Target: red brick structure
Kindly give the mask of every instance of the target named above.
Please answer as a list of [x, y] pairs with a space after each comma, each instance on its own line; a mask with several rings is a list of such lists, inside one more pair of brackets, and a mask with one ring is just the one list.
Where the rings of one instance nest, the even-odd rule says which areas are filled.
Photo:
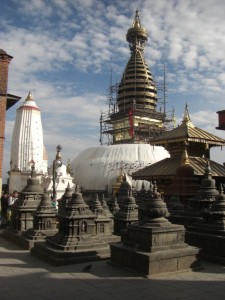
[[219, 124], [217, 128], [216, 126], [216, 129], [223, 130], [225, 130], [225, 110], [222, 110], [217, 112], [218, 116], [218, 120]]
[[0, 193], [2, 190], [2, 169], [3, 159], [5, 132], [5, 126], [6, 110], [16, 103], [16, 102], [21, 98], [10, 94], [7, 94], [8, 78], [8, 67], [10, 62], [13, 57], [7, 54], [4, 50], [0, 49]]
[[4, 138], [5, 128], [5, 119], [7, 103], [7, 96], [8, 76], [8, 66], [10, 62], [13, 57], [9, 55], [3, 50], [1, 48], [0, 53], [0, 190], [2, 186], [2, 166], [3, 160], [4, 142], [5, 136]]

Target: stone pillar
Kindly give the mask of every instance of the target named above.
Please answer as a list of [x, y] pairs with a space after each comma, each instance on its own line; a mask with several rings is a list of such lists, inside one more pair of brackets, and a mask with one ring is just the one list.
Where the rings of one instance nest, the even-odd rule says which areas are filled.
[[3, 157], [4, 148], [5, 130], [5, 121], [7, 105], [7, 97], [8, 77], [8, 66], [10, 62], [13, 57], [7, 54], [4, 50], [0, 49], [0, 195], [2, 191], [2, 177]]

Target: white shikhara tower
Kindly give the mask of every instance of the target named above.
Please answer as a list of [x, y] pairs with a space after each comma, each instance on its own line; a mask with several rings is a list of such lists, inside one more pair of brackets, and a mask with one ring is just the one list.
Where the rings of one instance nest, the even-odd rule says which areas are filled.
[[11, 157], [9, 177], [9, 189], [11, 193], [14, 190], [21, 191], [26, 185], [27, 179], [30, 175], [31, 169], [31, 164], [35, 162], [35, 169], [37, 176], [42, 181], [41, 179], [47, 176], [48, 166], [48, 162], [46, 152], [43, 141], [43, 132], [41, 118], [41, 113], [35, 101], [31, 92], [29, 92], [28, 96], [21, 106], [17, 110], [16, 119], [13, 132], [11, 148]]

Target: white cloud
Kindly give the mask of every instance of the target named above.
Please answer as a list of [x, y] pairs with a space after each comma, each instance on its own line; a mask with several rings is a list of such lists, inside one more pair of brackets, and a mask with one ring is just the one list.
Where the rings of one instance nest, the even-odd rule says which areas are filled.
[[[119, 81], [129, 58], [129, 48], [126, 39], [127, 30], [131, 26], [136, 8], [139, 8], [142, 25], [148, 30], [149, 36], [145, 49], [145, 57], [150, 66], [151, 71], [162, 79], [163, 68], [158, 65], [165, 63], [167, 67], [167, 76], [169, 107], [174, 106], [179, 118], [183, 114], [185, 103], [190, 103], [190, 110], [194, 112], [193, 119], [199, 126], [213, 131], [217, 124], [215, 111], [224, 109], [225, 71], [225, 33], [224, 20], [225, 2], [221, 0], [206, 0], [202, 1], [182, 0], [178, 1], [172, 0], [119, 1], [81, 0], [19, 0], [8, 0], [4, 8], [4, 13], [0, 12], [0, 33], [1, 47], [14, 57], [9, 68], [9, 92], [25, 97], [30, 89], [34, 91], [35, 98], [43, 113], [43, 124], [47, 149], [50, 153], [49, 157], [53, 156], [57, 144], [62, 142], [66, 155], [70, 156], [87, 147], [98, 144], [100, 110], [106, 107], [106, 89], [109, 84], [110, 68], [113, 68], [113, 80]], [[6, 134], [8, 139], [11, 131], [16, 108], [12, 108], [7, 115], [7, 125]], [[4, 164], [8, 164], [5, 158]]]

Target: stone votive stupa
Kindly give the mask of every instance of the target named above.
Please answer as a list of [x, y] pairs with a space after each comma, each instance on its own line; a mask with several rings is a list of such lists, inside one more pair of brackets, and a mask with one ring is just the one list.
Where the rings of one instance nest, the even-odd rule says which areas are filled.
[[46, 190], [45, 190], [44, 194], [41, 199], [41, 201], [37, 209], [34, 213], [33, 228], [30, 228], [24, 232], [23, 236], [27, 239], [27, 241], [29, 244], [29, 249], [31, 249], [34, 245], [34, 243], [39, 242], [44, 242], [47, 236], [52, 236], [57, 233], [58, 229], [57, 228], [57, 214], [58, 212], [56, 208], [52, 205], [52, 201], [49, 196]]
[[167, 207], [157, 190], [156, 184], [151, 197], [145, 204], [145, 211], [142, 210], [141, 217], [138, 222], [128, 225], [121, 243], [111, 245], [111, 263], [120, 266], [134, 270], [148, 277], [152, 275], [160, 273], [180, 271], [199, 267], [199, 254], [200, 250], [198, 248], [189, 246], [184, 242], [185, 230], [183, 225], [174, 225], [165, 218], [168, 213]]
[[60, 214], [61, 212], [70, 200], [71, 200], [73, 192], [72, 188], [71, 188], [69, 183], [68, 182], [67, 189], [66, 187], [65, 192], [62, 197], [58, 202], [58, 213]]
[[108, 203], [108, 206], [110, 211], [113, 215], [120, 209], [118, 203], [116, 195], [113, 195], [110, 199]]
[[224, 189], [221, 183], [219, 190], [219, 195], [217, 196], [210, 209], [202, 212], [203, 216], [203, 221], [194, 224], [188, 227], [186, 234], [186, 240], [192, 245], [202, 248], [203, 253], [202, 254], [203, 258], [212, 261], [220, 263], [225, 263], [225, 210], [225, 198]]
[[117, 199], [119, 206], [123, 203], [125, 198], [127, 197], [129, 190], [131, 190], [131, 186], [130, 185], [127, 181], [127, 178], [125, 173], [123, 176], [123, 180], [121, 184], [120, 185], [119, 189], [117, 193]]
[[110, 253], [109, 245], [102, 237], [103, 231], [105, 228], [101, 227], [102, 232], [99, 235], [96, 231], [96, 215], [92, 212], [84, 201], [83, 197], [79, 190], [78, 185], [76, 190], [71, 199], [63, 208], [58, 216], [59, 221], [59, 225], [58, 233], [51, 237], [47, 237], [45, 244], [38, 243], [31, 249], [31, 253], [48, 262], [54, 265], [63, 265], [85, 261], [89, 261], [103, 259], [109, 257]]
[[138, 207], [136, 203], [135, 199], [131, 194], [131, 190], [127, 190], [127, 195], [125, 198], [123, 195], [123, 200], [120, 205], [120, 209], [114, 214], [114, 234], [118, 235], [122, 235], [124, 230], [126, 230], [128, 224], [130, 224], [138, 221]]
[[201, 186], [199, 190], [196, 195], [195, 203], [196, 203], [195, 209], [199, 211], [204, 211], [210, 209], [215, 201], [216, 197], [219, 195], [219, 191], [218, 191], [215, 183], [215, 179], [212, 178], [212, 172], [210, 164], [210, 161], [208, 160], [205, 168], [205, 172], [204, 177], [201, 182]]
[[98, 195], [96, 195], [95, 199], [90, 207], [91, 211], [95, 214], [96, 218], [95, 217], [96, 229], [96, 235], [98, 235], [103, 238], [103, 240], [107, 242], [107, 243], [120, 242], [121, 238], [120, 237], [113, 234], [113, 216], [108, 209], [104, 199], [104, 197], [102, 203], [100, 201], [98, 197]]
[[34, 164], [32, 165], [31, 178], [27, 178], [27, 184], [23, 190], [19, 195], [18, 199], [15, 202], [11, 207], [12, 214], [11, 219], [11, 227], [7, 229], [3, 232], [2, 236], [7, 239], [14, 242], [25, 249], [29, 249], [29, 244], [24, 236], [25, 231], [31, 228], [33, 228], [34, 214], [40, 204], [41, 198], [44, 194], [44, 190], [40, 184], [38, 179], [35, 176]]

